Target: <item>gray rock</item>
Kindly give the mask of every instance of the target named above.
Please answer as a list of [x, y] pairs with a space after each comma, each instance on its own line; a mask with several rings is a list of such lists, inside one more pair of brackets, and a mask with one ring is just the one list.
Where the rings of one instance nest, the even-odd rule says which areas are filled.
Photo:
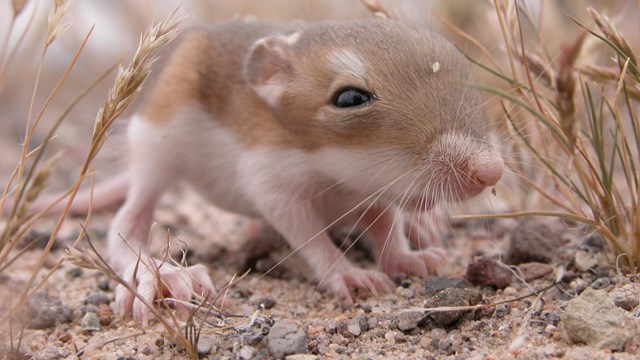
[[472, 286], [469, 281], [464, 278], [460, 277], [440, 277], [434, 276], [427, 279], [425, 283], [425, 290], [429, 293], [434, 294], [444, 289], [449, 288], [455, 287], [460, 288], [467, 288]]
[[276, 358], [282, 359], [287, 355], [305, 353], [307, 352], [306, 334], [301, 321], [285, 320], [283, 321], [277, 322], [271, 327], [267, 337], [269, 352]]
[[625, 342], [637, 333], [639, 326], [629, 317], [627, 312], [615, 306], [614, 302], [611, 296], [605, 292], [600, 290], [586, 289], [580, 296], [570, 300], [561, 318], [562, 326], [566, 337], [570, 342], [583, 343], [603, 349], [610, 349], [614, 351], [622, 351]]
[[307, 354], [297, 354], [293, 355], [289, 355], [285, 357], [285, 360], [320, 360], [320, 359], [317, 355]]
[[534, 262], [549, 263], [554, 257], [559, 248], [565, 243], [559, 231], [553, 229], [550, 225], [531, 218], [525, 218], [510, 234], [510, 242], [506, 257], [507, 264], [519, 264], [527, 262]]
[[27, 310], [30, 320], [27, 327], [34, 329], [43, 329], [55, 327], [56, 325], [70, 322], [72, 319], [72, 313], [63, 303], [59, 298], [51, 296], [44, 292], [40, 292], [33, 295], [27, 302]]
[[358, 337], [362, 333], [369, 329], [369, 324], [368, 320], [366, 316], [358, 316], [348, 320], [343, 321], [338, 324], [338, 332], [342, 335], [346, 337]]
[[202, 335], [200, 335], [198, 339], [197, 347], [197, 351], [199, 355], [203, 356], [208, 354], [212, 351], [214, 344], [214, 338], [210, 336]]
[[67, 275], [72, 278], [77, 278], [82, 276], [84, 272], [85, 271], [81, 268], [77, 267], [72, 267], [71, 269], [67, 270]]
[[239, 350], [238, 354], [239, 358], [243, 360], [249, 360], [253, 358], [256, 352], [256, 349], [250, 346], [244, 346]]
[[504, 265], [496, 260], [485, 257], [481, 257], [468, 265], [465, 277], [472, 283], [478, 285], [496, 287], [494, 288], [503, 289], [510, 285], [514, 278], [513, 272]]
[[368, 325], [368, 329], [373, 329], [377, 326], [378, 322], [378, 318], [373, 316], [367, 318]]
[[395, 321], [398, 329], [402, 331], [409, 331], [418, 327], [423, 324], [428, 317], [424, 312], [418, 311], [406, 311], [408, 312], [403, 312], [397, 315]]
[[109, 296], [108, 295], [101, 292], [94, 292], [89, 294], [85, 300], [85, 303], [97, 306], [101, 304], [109, 304], [111, 300]]
[[588, 250], [593, 250], [593, 252], [600, 252], [603, 248], [603, 240], [600, 234], [597, 233], [593, 233], [593, 234], [589, 236], [583, 241], [582, 246]]
[[546, 309], [548, 310], [543, 310], [540, 315], [540, 319], [546, 323], [552, 325], [557, 326], [561, 319], [561, 313], [559, 310], [555, 309]]
[[109, 279], [101, 279], [97, 284], [98, 289], [105, 291], [109, 291], [110, 289], [110, 284]]
[[575, 254], [574, 259], [574, 263], [577, 269], [581, 271], [581, 272], [585, 272], [592, 268], [596, 266], [598, 262], [598, 260], [595, 253], [591, 253], [586, 251], [578, 250]]
[[632, 283], [624, 285], [622, 288], [614, 289], [611, 293], [615, 305], [625, 310], [630, 311], [637, 307], [640, 303], [640, 286], [639, 285]]
[[82, 319], [80, 324], [83, 331], [88, 332], [100, 331], [101, 327], [100, 328], [100, 323], [96, 313], [92, 312], [87, 312]]
[[610, 285], [611, 285], [611, 280], [608, 278], [604, 277], [596, 280], [591, 284], [591, 287], [596, 290], [604, 289]]
[[60, 352], [60, 350], [58, 347], [51, 345], [45, 347], [45, 349], [44, 349], [38, 353], [38, 359], [47, 360], [56, 360], [61, 359], [65, 356]]
[[274, 307], [277, 303], [277, 301], [273, 298], [268, 296], [263, 298], [258, 301], [258, 305], [263, 305], [265, 309], [270, 309]]
[[[425, 307], [432, 308], [454, 306], [468, 306], [476, 305], [482, 301], [482, 294], [478, 291], [474, 289], [448, 288], [441, 291], [425, 302]], [[473, 314], [473, 310], [461, 310], [459, 311], [451, 311], [433, 312], [429, 314], [440, 326], [449, 326], [468, 314]]]
[[495, 308], [495, 315], [500, 318], [502, 318], [509, 314], [511, 314], [510, 313], [512, 309], [512, 305], [510, 304], [497, 304]]

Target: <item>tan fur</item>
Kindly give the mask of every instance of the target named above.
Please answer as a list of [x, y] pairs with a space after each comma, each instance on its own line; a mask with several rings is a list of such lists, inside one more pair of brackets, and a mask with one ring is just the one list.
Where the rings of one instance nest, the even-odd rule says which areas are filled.
[[[190, 29], [182, 38], [159, 78], [152, 92], [145, 102], [141, 112], [145, 118], [159, 126], [168, 126], [173, 114], [181, 108], [195, 104], [201, 105], [214, 116], [215, 120], [225, 125], [240, 137], [246, 145], [257, 146], [269, 144], [291, 144], [290, 135], [284, 132], [265, 104], [245, 82], [242, 76], [244, 59], [252, 44], [261, 37], [274, 32], [291, 32], [287, 26], [272, 24], [253, 24], [248, 28], [239, 25], [244, 22], [240, 21]], [[239, 117], [226, 115], [239, 113]]]
[[[310, 150], [333, 145], [344, 147], [399, 146], [414, 150], [417, 156], [424, 153], [425, 148], [436, 136], [453, 128], [466, 131], [486, 126], [482, 114], [456, 114], [469, 70], [461, 57], [445, 40], [425, 29], [418, 29], [390, 20], [362, 21], [356, 26], [327, 22], [310, 26], [264, 23], [233, 22], [193, 29], [184, 36], [163, 72], [143, 111], [144, 116], [159, 125], [165, 125], [179, 108], [196, 103], [204, 106], [214, 119], [230, 129], [248, 146], [281, 145]], [[278, 110], [270, 108], [244, 80], [243, 67], [253, 44], [259, 39], [278, 35], [287, 36], [299, 30], [301, 35], [284, 50], [293, 77], [282, 95]], [[359, 86], [376, 94], [378, 100], [371, 106], [347, 110], [333, 108], [330, 103], [333, 92], [346, 85]], [[362, 59], [365, 75], [337, 71], [332, 62], [335, 51], [347, 50]], [[418, 136], [410, 139], [404, 135], [407, 128], [413, 128]], [[435, 74], [432, 67], [437, 61], [442, 68]], [[464, 100], [473, 103], [479, 103], [475, 95]], [[474, 109], [466, 104], [465, 109]]]

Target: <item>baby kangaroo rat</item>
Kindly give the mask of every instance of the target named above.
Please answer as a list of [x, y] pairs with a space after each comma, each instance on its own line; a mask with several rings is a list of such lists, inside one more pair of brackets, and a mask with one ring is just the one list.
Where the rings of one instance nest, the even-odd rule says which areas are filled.
[[[131, 149], [131, 164], [121, 188], [128, 188], [126, 199], [111, 225], [108, 239], [110, 264], [132, 282], [134, 270], [137, 290], [150, 301], [156, 296], [156, 283], [147, 268], [137, 265], [137, 251], [145, 252], [156, 202], [165, 190], [180, 181], [187, 181], [212, 204], [232, 212], [264, 220], [286, 239], [293, 250], [305, 259], [321, 287], [351, 302], [353, 289], [376, 293], [393, 289], [388, 274], [402, 272], [424, 276], [435, 271], [447, 259], [441, 249], [423, 246], [430, 241], [411, 227], [413, 214], [431, 209], [434, 205], [466, 199], [497, 183], [503, 174], [503, 159], [489, 141], [479, 93], [463, 85], [472, 72], [464, 59], [450, 43], [433, 32], [392, 20], [368, 20], [290, 24], [235, 21], [190, 29], [185, 32], [139, 112], [133, 117], [128, 133]], [[206, 295], [216, 291], [203, 265], [193, 266], [182, 272], [166, 264], [159, 269], [167, 293], [186, 301], [195, 293]], [[376, 261], [377, 271], [355, 267], [332, 242], [328, 231], [346, 224], [358, 229]], [[133, 310], [134, 317], [146, 321], [149, 310], [122, 286], [117, 292], [116, 301], [124, 311]], [[410, 240], [419, 245], [418, 251], [411, 248]]]

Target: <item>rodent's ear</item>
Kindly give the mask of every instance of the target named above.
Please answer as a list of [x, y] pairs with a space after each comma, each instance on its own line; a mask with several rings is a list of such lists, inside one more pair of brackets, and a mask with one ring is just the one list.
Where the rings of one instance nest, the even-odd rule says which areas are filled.
[[292, 70], [289, 58], [289, 48], [297, 39], [299, 34], [295, 33], [288, 36], [269, 36], [256, 41], [251, 50], [246, 62], [244, 72], [246, 81], [266, 103], [273, 107], [277, 106], [281, 94], [292, 77]]

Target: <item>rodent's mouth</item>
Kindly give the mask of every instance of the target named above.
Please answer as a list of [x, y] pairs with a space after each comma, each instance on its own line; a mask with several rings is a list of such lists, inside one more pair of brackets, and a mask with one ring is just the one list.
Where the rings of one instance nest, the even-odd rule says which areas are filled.
[[445, 195], [438, 198], [434, 198], [424, 194], [411, 196], [403, 205], [406, 210], [426, 212], [430, 210], [439, 203], [448, 202], [458, 202], [466, 200], [480, 194], [487, 187], [483, 185], [475, 183], [469, 183], [467, 184], [459, 184], [459, 186], [454, 187]]

